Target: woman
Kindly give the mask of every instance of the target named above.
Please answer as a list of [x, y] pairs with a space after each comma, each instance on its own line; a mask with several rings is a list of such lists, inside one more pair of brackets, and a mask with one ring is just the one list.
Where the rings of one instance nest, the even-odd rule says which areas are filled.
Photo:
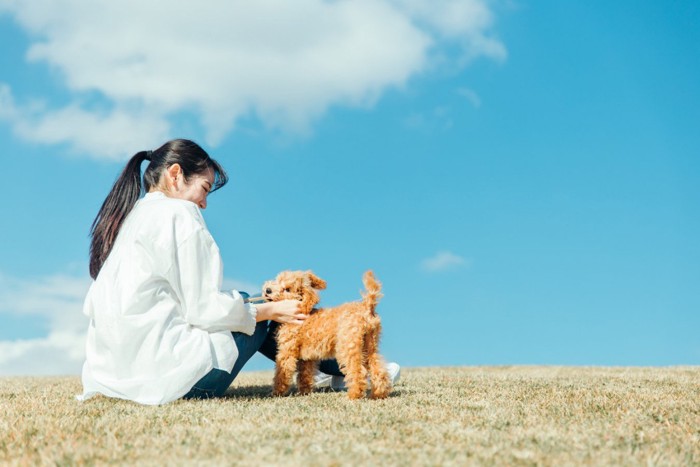
[[[228, 179], [222, 167], [194, 142], [178, 139], [166, 143], [154, 151], [141, 151], [131, 158], [104, 202], [91, 228], [90, 273], [94, 280], [85, 299], [84, 312], [90, 319], [83, 372], [83, 400], [97, 393], [145, 404], [162, 404], [184, 397], [213, 397], [222, 395], [243, 366], [260, 347], [267, 336], [267, 322], [301, 323], [306, 317], [298, 311], [298, 301], [291, 300], [255, 305], [247, 304], [238, 291], [221, 292], [222, 263], [218, 248], [208, 231], [199, 210], [206, 208], [208, 194], [224, 185]], [[140, 167], [144, 161], [149, 161], [143, 177], [144, 198], [139, 199], [142, 189]]]

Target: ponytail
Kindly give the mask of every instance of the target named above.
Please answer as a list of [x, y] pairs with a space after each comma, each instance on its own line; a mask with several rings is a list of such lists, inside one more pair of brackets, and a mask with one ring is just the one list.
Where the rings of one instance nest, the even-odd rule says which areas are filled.
[[143, 161], [151, 158], [151, 151], [141, 151], [131, 158], [118, 178], [101, 207], [91, 227], [90, 234], [91, 238], [90, 255], [90, 276], [95, 279], [112, 249], [115, 240], [125, 218], [133, 208], [140, 196], [142, 188], [140, 168]]

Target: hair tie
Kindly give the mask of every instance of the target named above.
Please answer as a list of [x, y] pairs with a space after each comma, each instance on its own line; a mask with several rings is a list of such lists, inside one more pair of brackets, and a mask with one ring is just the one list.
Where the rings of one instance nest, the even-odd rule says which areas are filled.
[[152, 159], [152, 153], [154, 153], [150, 150], [149, 149], [146, 153], [145, 159], [151, 161]]

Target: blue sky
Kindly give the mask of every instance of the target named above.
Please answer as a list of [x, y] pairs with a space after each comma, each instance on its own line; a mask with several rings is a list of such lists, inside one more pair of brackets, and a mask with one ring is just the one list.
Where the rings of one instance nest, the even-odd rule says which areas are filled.
[[[140, 150], [154, 148], [172, 136], [196, 139], [227, 168], [232, 182], [211, 196], [204, 216], [224, 256], [226, 284], [250, 291], [282, 269], [311, 269], [329, 282], [321, 304], [330, 305], [357, 298], [363, 271], [372, 268], [384, 284], [385, 297], [378, 307], [384, 321], [383, 354], [405, 366], [545, 364], [582, 365], [700, 365], [700, 30], [700, 5], [691, 1], [547, 2], [459, 0], [440, 2], [417, 0], [337, 2], [214, 2], [210, 10], [186, 6], [173, 11], [125, 1], [119, 8], [100, 1], [88, 7], [66, 2], [0, 0], [0, 134], [3, 168], [0, 257], [0, 374], [79, 373], [86, 322], [79, 310], [88, 284], [88, 231], [95, 214], [128, 156]], [[262, 358], [255, 358], [249, 369], [271, 368]]]

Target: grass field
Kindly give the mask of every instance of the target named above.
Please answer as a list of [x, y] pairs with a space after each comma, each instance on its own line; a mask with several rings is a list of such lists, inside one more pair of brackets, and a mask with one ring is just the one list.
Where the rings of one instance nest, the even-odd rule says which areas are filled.
[[487, 367], [405, 369], [392, 397], [386, 400], [350, 402], [344, 393], [321, 392], [305, 397], [270, 398], [271, 372], [243, 373], [224, 399], [208, 401], [180, 401], [161, 407], [143, 407], [132, 403], [99, 397], [81, 404], [73, 399], [80, 390], [79, 378], [0, 378], [0, 464], [34, 465], [115, 464], [164, 465], [204, 464], [369, 465], [700, 465], [700, 367], [655, 368]]

